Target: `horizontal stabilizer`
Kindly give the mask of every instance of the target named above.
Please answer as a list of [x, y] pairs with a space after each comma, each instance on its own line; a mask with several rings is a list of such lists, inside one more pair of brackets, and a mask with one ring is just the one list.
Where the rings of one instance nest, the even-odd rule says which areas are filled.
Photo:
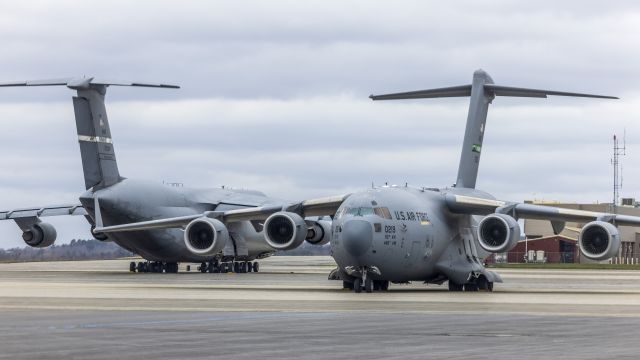
[[[491, 84], [483, 84], [484, 91], [487, 95], [517, 97], [523, 97], [546, 98], [548, 95], [595, 98], [618, 99], [618, 97], [601, 95], [545, 90], [502, 86]], [[406, 92], [394, 93], [379, 95], [370, 95], [371, 100], [388, 100], [411, 99], [451, 97], [461, 97], [470, 96], [472, 87], [471, 85], [458, 86], [443, 88], [430, 89]]]
[[52, 79], [42, 80], [24, 81], [0, 83], [0, 87], [31, 86], [66, 86], [75, 90], [89, 89], [91, 85], [106, 86], [125, 86], [144, 87], [167, 88], [179, 89], [179, 86], [170, 84], [152, 83], [136, 82], [118, 81], [89, 77], [91, 78], [74, 78]]
[[485, 92], [492, 93], [496, 96], [526, 97], [536, 97], [545, 98], [549, 95], [556, 96], [584, 97], [591, 98], [595, 98], [618, 99], [618, 97], [601, 95], [567, 92], [522, 88], [502, 86], [491, 84], [485, 84], [484, 86]]
[[459, 86], [440, 88], [407, 92], [395, 93], [380, 95], [370, 95], [369, 97], [373, 100], [385, 100], [408, 99], [430, 98], [449, 97], [463, 97], [470, 96], [471, 92], [471, 85], [462, 85], [464, 86]]

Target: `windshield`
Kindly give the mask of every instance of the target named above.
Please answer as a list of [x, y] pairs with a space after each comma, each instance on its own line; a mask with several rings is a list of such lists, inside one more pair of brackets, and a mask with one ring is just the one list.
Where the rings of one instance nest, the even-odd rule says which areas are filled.
[[349, 208], [344, 208], [343, 210], [336, 214], [336, 217], [339, 218], [344, 215], [359, 216], [376, 215], [382, 218], [391, 219], [391, 215], [389, 209], [385, 207], [353, 207]]

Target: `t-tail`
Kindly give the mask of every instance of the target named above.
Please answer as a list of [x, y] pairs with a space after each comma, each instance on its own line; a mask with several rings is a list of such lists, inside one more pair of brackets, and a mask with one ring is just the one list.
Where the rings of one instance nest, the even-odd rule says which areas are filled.
[[105, 104], [105, 98], [107, 87], [111, 85], [166, 88], [180, 88], [174, 85], [110, 81], [94, 78], [67, 78], [65, 79], [28, 81], [6, 83], [0, 83], [0, 87], [17, 86], [64, 86], [77, 91], [77, 96], [73, 96], [73, 101], [77, 131], [81, 154], [86, 189], [99, 189], [111, 186], [122, 180], [117, 165]]
[[463, 145], [455, 188], [475, 188], [483, 141], [486, 119], [489, 105], [496, 96], [526, 97], [545, 98], [549, 95], [564, 96], [597, 98], [618, 99], [618, 97], [588, 94], [521, 88], [495, 85], [489, 74], [482, 70], [474, 71], [472, 84], [459, 86], [380, 95], [370, 95], [371, 100], [388, 100], [434, 98], [447, 97], [470, 97], [470, 102]]

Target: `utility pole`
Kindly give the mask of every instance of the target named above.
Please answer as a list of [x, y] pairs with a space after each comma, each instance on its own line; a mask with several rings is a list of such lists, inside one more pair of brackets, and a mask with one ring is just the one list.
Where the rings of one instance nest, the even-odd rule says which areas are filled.
[[622, 146], [619, 145], [619, 140], [614, 133], [613, 140], [614, 143], [613, 148], [613, 157], [611, 161], [614, 169], [614, 171], [612, 213], [617, 214], [617, 207], [619, 199], [619, 191], [622, 186], [622, 181], [620, 160], [619, 157], [626, 155], [626, 128], [624, 132]]

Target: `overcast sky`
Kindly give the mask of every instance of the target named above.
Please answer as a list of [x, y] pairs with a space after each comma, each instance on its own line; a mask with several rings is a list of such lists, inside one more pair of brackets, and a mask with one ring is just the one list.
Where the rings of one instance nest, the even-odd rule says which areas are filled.
[[[612, 197], [612, 134], [627, 132], [627, 154], [623, 159], [623, 197], [640, 197], [640, 65], [640, 2], [567, 1], [563, 2], [477, 1], [302, 1], [114, 1], [102, 2], [28, 1], [0, 2], [0, 81], [82, 76], [180, 84], [181, 90], [109, 88], [107, 106], [120, 172], [125, 177], [184, 183], [192, 187], [232, 187], [257, 189], [274, 196], [293, 200], [359, 190], [384, 182], [445, 188], [455, 181], [469, 99], [438, 99], [373, 103], [368, 94], [467, 84], [478, 67], [490, 72], [496, 84], [615, 95], [621, 100], [603, 100], [566, 98], [532, 99], [497, 98], [490, 108], [477, 187], [505, 200], [548, 199], [574, 202], [610, 202]], [[75, 202], [84, 189], [70, 89], [56, 88], [0, 88], [0, 208], [7, 208]], [[91, 237], [84, 218], [51, 218], [61, 241]], [[0, 247], [23, 246], [18, 227], [12, 222], [1, 222]]]

